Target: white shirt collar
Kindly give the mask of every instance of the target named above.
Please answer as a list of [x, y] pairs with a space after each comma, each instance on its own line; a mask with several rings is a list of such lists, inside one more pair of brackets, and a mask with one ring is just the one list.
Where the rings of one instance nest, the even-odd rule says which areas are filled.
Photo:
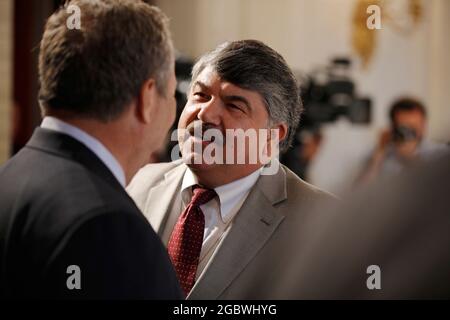
[[[258, 179], [262, 170], [262, 167], [247, 176], [224, 185], [214, 188], [219, 198], [220, 210], [220, 215], [224, 223], [228, 223], [238, 211], [232, 209], [242, 204], [242, 199], [246, 197], [251, 189]], [[198, 183], [198, 179], [188, 167], [183, 178], [181, 190], [183, 201], [188, 203], [192, 194], [189, 188]]]
[[41, 124], [42, 128], [53, 130], [70, 136], [78, 141], [82, 143], [100, 158], [100, 159], [113, 174], [122, 186], [125, 187], [126, 181], [123, 169], [117, 160], [107, 148], [98, 140], [84, 131], [59, 119], [49, 116], [45, 116]]

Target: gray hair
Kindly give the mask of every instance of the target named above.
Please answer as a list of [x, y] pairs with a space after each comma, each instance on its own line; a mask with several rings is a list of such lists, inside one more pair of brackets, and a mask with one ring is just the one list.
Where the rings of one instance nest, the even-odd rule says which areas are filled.
[[212, 67], [222, 80], [229, 82], [241, 88], [258, 92], [262, 97], [265, 103], [271, 123], [285, 123], [288, 127], [288, 132], [286, 138], [280, 142], [280, 151], [285, 151], [290, 147], [298, 125], [303, 108], [300, 96], [300, 91], [295, 77], [282, 56], [270, 47], [257, 40], [239, 40], [241, 41], [227, 42], [222, 44], [212, 51], [202, 56], [195, 64], [192, 71], [192, 83], [207, 66]]

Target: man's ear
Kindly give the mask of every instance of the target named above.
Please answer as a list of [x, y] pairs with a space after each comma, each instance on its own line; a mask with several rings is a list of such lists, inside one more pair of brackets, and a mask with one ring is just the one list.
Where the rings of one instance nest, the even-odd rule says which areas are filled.
[[136, 115], [139, 121], [146, 123], [150, 123], [151, 120], [155, 111], [157, 94], [156, 84], [154, 79], [150, 78], [143, 83], [139, 92], [137, 100], [136, 109]]
[[[276, 125], [271, 128], [272, 129], [279, 130], [277, 131], [278, 135], [278, 141], [280, 142], [286, 138], [288, 133], [288, 127], [286, 123], [282, 122]], [[272, 137], [271, 132], [270, 132], [268, 136], [268, 140], [274, 139], [276, 137]]]
[[[265, 148], [265, 152], [267, 156], [271, 157], [273, 156], [272, 151], [272, 147], [276, 147], [279, 151], [279, 145], [276, 144], [279, 143], [287, 137], [288, 131], [288, 127], [286, 123], [280, 123], [270, 128], [267, 135], [267, 139]], [[277, 135], [277, 137], [271, 135], [274, 130], [273, 134]], [[277, 139], [277, 141], [275, 141], [273, 140]], [[275, 145], [271, 144], [275, 143]]]

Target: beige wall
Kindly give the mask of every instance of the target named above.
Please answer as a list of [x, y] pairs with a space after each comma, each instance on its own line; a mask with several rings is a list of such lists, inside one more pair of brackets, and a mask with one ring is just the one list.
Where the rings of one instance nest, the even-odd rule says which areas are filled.
[[[313, 182], [330, 189], [348, 180], [375, 141], [377, 132], [387, 123], [386, 113], [389, 103], [398, 95], [412, 93], [423, 99], [429, 107], [430, 123], [429, 130], [431, 138], [441, 141], [450, 141], [450, 58], [450, 0], [427, 0], [423, 1], [425, 12], [424, 19], [418, 29], [408, 36], [398, 34], [383, 23], [383, 30], [377, 31], [378, 44], [373, 61], [367, 70], [362, 70], [357, 62], [354, 67], [354, 77], [358, 80], [359, 92], [374, 97], [374, 120], [370, 127], [357, 127], [342, 121], [325, 127], [325, 143], [311, 172]], [[352, 10], [357, 0], [163, 0], [154, 1], [170, 16], [176, 46], [180, 51], [194, 58], [224, 41], [247, 38], [261, 39], [280, 52], [294, 69], [308, 71], [320, 64], [324, 64], [332, 56], [342, 54], [353, 55], [350, 44]], [[12, 68], [12, 0], [0, 0], [0, 104], [0, 163], [4, 162], [9, 153]]]
[[429, 103], [433, 108], [431, 113], [429, 126], [431, 135], [437, 139], [445, 141], [450, 141], [450, 47], [450, 0], [433, 0], [432, 15], [430, 38], [430, 52], [431, 66], [429, 70], [429, 88], [430, 92]]
[[349, 55], [355, 58], [353, 75], [357, 81], [359, 93], [371, 96], [374, 102], [373, 123], [369, 126], [354, 126], [344, 120], [324, 127], [325, 138], [323, 146], [315, 164], [311, 169], [311, 180], [320, 186], [338, 192], [342, 185], [352, 180], [358, 170], [361, 163], [374, 144], [378, 133], [388, 123], [387, 112], [390, 103], [400, 95], [411, 94], [423, 99], [428, 106], [430, 118], [430, 137], [439, 141], [450, 141], [450, 80], [449, 57], [450, 21], [450, 0], [423, 0], [424, 18], [420, 25], [409, 35], [400, 34], [387, 25], [382, 13], [382, 30], [375, 31], [378, 43], [373, 59], [367, 70], [363, 70], [351, 47], [352, 15], [356, 0], [196, 0], [160, 0], [155, 2], [172, 18], [171, 24], [176, 47], [182, 52], [194, 58], [225, 40], [253, 38], [264, 41], [282, 54], [293, 68], [307, 72], [318, 65], [322, 65], [335, 55]]
[[13, 45], [12, 41], [13, 5], [12, 0], [1, 0], [0, 3], [0, 79], [0, 164], [4, 162], [9, 157], [10, 145], [10, 135], [11, 119], [10, 115], [12, 99], [12, 53]]

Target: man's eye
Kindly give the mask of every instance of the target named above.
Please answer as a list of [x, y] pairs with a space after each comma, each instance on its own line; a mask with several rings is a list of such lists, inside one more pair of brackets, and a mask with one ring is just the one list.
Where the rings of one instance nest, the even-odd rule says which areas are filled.
[[201, 98], [205, 98], [206, 96], [207, 95], [201, 92], [195, 92], [193, 95], [196, 97]]
[[236, 106], [238, 105], [233, 104], [229, 103], [231, 104], [228, 104], [229, 107], [238, 111], [244, 112], [243, 111], [240, 107]]

